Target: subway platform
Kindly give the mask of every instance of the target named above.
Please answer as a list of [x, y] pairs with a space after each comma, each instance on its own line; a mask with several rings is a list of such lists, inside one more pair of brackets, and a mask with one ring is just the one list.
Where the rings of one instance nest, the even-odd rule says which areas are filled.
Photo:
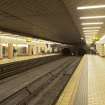
[[95, 55], [85, 55], [82, 59], [79, 57], [66, 57], [56, 60], [56, 61], [45, 64], [38, 67], [32, 68], [29, 70], [25, 72], [0, 80], [0, 105], [50, 105], [105, 105], [105, 65], [104, 67], [105, 58]]
[[22, 61], [26, 60], [33, 59], [41, 58], [50, 56], [59, 55], [59, 53], [55, 53], [51, 54], [42, 54], [38, 55], [26, 56], [20, 56], [14, 57], [10, 59], [6, 58], [2, 59], [0, 59], [0, 64], [5, 64], [15, 62]]
[[72, 77], [69, 81], [67, 85], [61, 95], [56, 104], [57, 105], [105, 105], [105, 58], [95, 55], [85, 55], [82, 59], [80, 63]]

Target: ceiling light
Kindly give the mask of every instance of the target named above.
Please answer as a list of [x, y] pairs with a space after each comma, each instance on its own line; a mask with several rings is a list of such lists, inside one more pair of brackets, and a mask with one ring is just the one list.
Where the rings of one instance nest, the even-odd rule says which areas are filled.
[[99, 18], [97, 19], [104, 18], [105, 18], [105, 15], [101, 16], [88, 16], [80, 17], [80, 19], [96, 19]]
[[97, 31], [83, 31], [83, 33], [95, 33], [99, 31]]
[[96, 34], [98, 32], [82, 32], [85, 34]]
[[101, 37], [100, 41], [105, 40], [105, 35], [102, 37]]
[[95, 34], [84, 34], [84, 36], [89, 35], [87, 36], [97, 35]]
[[7, 48], [8, 44], [1, 44], [2, 46], [6, 46]]
[[84, 37], [79, 38], [82, 40], [84, 40]]
[[101, 8], [105, 8], [105, 5], [92, 5], [90, 6], [81, 6], [77, 7], [78, 10], [91, 9], [96, 9]]
[[89, 38], [93, 36], [87, 35], [84, 36], [87, 38]]
[[89, 23], [83, 23], [80, 25], [100, 25], [105, 23], [103, 22], [93, 22]]
[[102, 27], [84, 27], [82, 28], [83, 30], [88, 29], [100, 29]]
[[16, 46], [21, 47], [28, 47], [28, 45], [26, 44], [19, 44]]
[[84, 32], [84, 35], [97, 35], [97, 33], [91, 33], [85, 34]]
[[98, 33], [96, 33], [84, 33], [84, 35], [94, 35]]
[[85, 32], [98, 32], [100, 30], [84, 30], [86, 31], [82, 31]]
[[98, 32], [82, 32], [85, 34], [91, 34], [96, 33]]
[[91, 32], [92, 31], [100, 31], [98, 30], [93, 30], [87, 29], [89, 30], [84, 30], [82, 31], [87, 31]]

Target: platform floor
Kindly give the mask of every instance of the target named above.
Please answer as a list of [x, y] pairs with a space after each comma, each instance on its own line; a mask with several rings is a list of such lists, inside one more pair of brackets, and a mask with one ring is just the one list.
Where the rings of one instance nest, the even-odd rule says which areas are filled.
[[70, 80], [65, 88], [56, 104], [57, 105], [105, 105], [105, 58], [97, 56], [98, 55], [85, 55], [79, 65], [74, 74]]
[[33, 59], [38, 58], [44, 57], [48, 56], [59, 55], [59, 53], [54, 53], [52, 54], [43, 54], [45, 55], [41, 54], [43, 55], [39, 55], [25, 56], [20, 56], [14, 57], [11, 59], [3, 58], [5, 59], [0, 60], [0, 64], [4, 64], [14, 62], [25, 60]]
[[104, 58], [97, 56], [88, 56], [88, 105], [105, 105], [105, 58]]

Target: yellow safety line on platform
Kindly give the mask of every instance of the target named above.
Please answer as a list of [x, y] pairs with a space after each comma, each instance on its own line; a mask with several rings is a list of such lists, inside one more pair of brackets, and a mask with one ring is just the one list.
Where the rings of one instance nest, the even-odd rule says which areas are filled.
[[76, 70], [72, 76], [64, 90], [61, 95], [56, 104], [57, 105], [73, 105], [73, 104], [75, 97], [76, 93], [78, 89], [80, 79], [83, 69], [84, 63], [86, 63], [86, 58], [85, 60], [86, 56], [84, 56], [81, 61]]

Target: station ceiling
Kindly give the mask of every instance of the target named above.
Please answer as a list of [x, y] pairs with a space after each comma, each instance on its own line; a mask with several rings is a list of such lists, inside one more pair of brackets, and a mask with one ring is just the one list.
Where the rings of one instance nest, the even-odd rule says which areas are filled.
[[72, 17], [69, 12], [64, 3], [62, 0], [0, 0], [0, 29], [12, 32], [20, 33], [27, 36], [37, 37], [45, 39], [47, 39], [60, 42], [72, 44], [70, 43], [79, 43], [80, 39], [80, 35], [79, 32], [72, 19]]
[[[86, 37], [88, 41], [89, 37], [90, 38], [92, 39], [94, 36], [94, 35], [99, 38], [103, 36], [104, 34], [105, 36], [105, 0], [63, 0], [71, 15], [73, 20], [81, 35], [81, 37]], [[94, 34], [90, 34], [92, 33], [89, 34], [90, 33], [85, 34], [84, 34], [83, 30], [84, 32], [83, 28], [87, 28], [86, 27], [93, 27], [94, 29], [92, 30], [99, 30]], [[104, 24], [84, 25], [84, 26], [80, 24], [82, 24], [83, 23], [102, 23]], [[92, 19], [93, 18], [89, 19], [80, 19], [80, 17], [96, 17]], [[79, 9], [81, 10], [76, 9], [79, 7], [85, 7], [85, 9]], [[100, 18], [98, 17], [96, 16], [100, 16]], [[88, 8], [89, 6], [91, 9]], [[95, 27], [98, 28], [96, 29], [95, 28]], [[91, 32], [91, 28], [90, 28], [90, 30]], [[86, 8], [87, 6], [87, 9]]]
[[[93, 11], [85, 11], [87, 12], [82, 11], [82, 12], [77, 10], [76, 8], [79, 6], [85, 5], [102, 4], [104, 3], [105, 5], [105, 0], [100, 0], [102, 1], [96, 0], [0, 0], [0, 29], [2, 30], [11, 32], [27, 36], [41, 38], [54, 41], [71, 44], [76, 44], [80, 43], [81, 34], [82, 36], [83, 34], [81, 29], [81, 25], [82, 20], [79, 19], [80, 16], [93, 15], [97, 15], [97, 13], [101, 15], [105, 13], [105, 8], [103, 11], [97, 10], [97, 12]], [[101, 31], [100, 30], [100, 35], [103, 35], [105, 26], [104, 25]], [[96, 20], [99, 21], [101, 20]]]

